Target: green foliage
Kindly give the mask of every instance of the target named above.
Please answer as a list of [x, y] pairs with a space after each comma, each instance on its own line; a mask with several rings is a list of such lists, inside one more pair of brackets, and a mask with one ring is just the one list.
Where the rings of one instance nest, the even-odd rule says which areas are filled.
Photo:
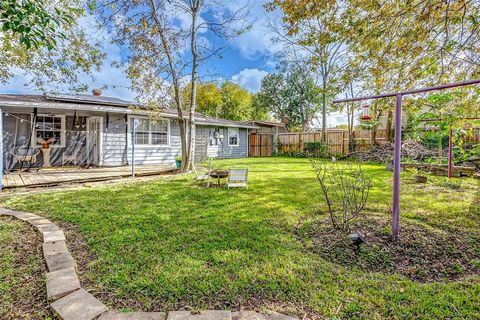
[[[268, 119], [267, 111], [260, 106], [256, 100], [255, 96], [245, 89], [233, 82], [225, 81], [220, 86], [213, 82], [202, 84], [197, 84], [197, 111], [206, 115], [216, 117], [237, 121], [243, 121], [255, 119], [257, 120]], [[184, 105], [188, 106], [190, 98], [190, 85], [182, 89]]]
[[304, 147], [308, 154], [314, 155], [316, 157], [322, 158], [326, 158], [329, 156], [328, 151], [328, 145], [324, 143], [320, 142], [304, 142]]
[[261, 109], [270, 111], [276, 119], [285, 124], [289, 131], [300, 130], [304, 131], [307, 130], [317, 112], [320, 110], [321, 95], [321, 91], [311, 76], [305, 74], [305, 70], [297, 68], [287, 68], [280, 69], [279, 72], [270, 74], [263, 78], [261, 84], [261, 89], [256, 98], [257, 102]]
[[57, 1], [53, 0], [27, 1], [6, 0], [0, 2], [0, 25], [2, 32], [0, 40], [0, 83], [7, 83], [9, 79], [19, 73], [27, 74], [30, 82], [26, 84], [38, 90], [54, 89], [59, 88], [66, 90], [65, 86], [68, 86], [68, 90], [75, 92], [87, 90], [86, 84], [79, 81], [79, 72], [88, 73], [99, 70], [105, 55], [101, 50], [102, 46], [99, 40], [92, 40], [85, 29], [78, 25], [78, 20], [85, 15], [84, 2], [81, 0]]
[[29, 0], [22, 1], [12, 0], [2, 0], [0, 3], [0, 24], [2, 32], [6, 33], [10, 32], [14, 35], [18, 35], [20, 44], [24, 45], [29, 50], [32, 46], [38, 48], [44, 46], [51, 50], [57, 46], [57, 39], [62, 40], [66, 40], [66, 35], [61, 30], [70, 26], [75, 20], [69, 12], [74, 8], [62, 9], [58, 7], [51, 11], [47, 11], [46, 1], [40, 0], [33, 1]]

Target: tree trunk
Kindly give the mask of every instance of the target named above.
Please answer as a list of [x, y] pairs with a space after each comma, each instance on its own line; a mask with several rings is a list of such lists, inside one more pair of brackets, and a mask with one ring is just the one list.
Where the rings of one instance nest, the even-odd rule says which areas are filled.
[[192, 18], [191, 31], [191, 40], [190, 45], [192, 56], [192, 63], [191, 86], [190, 100], [189, 113], [189, 119], [188, 123], [189, 125], [187, 150], [188, 156], [186, 157], [186, 161], [183, 165], [183, 170], [186, 171], [190, 170], [192, 168], [194, 160], [196, 127], [195, 122], [196, 98], [196, 94], [198, 75], [198, 54], [196, 44], [196, 26], [199, 8], [199, 1], [191, 1], [191, 14]]
[[181, 143], [182, 158], [182, 162], [184, 161], [187, 154], [185, 124], [185, 120], [183, 116], [182, 105], [179, 80], [176, 72], [174, 59], [171, 50], [170, 44], [168, 43], [162, 23], [159, 18], [156, 6], [154, 1], [150, 0], [150, 4], [152, 9], [152, 15], [155, 22], [158, 28], [158, 32], [164, 50], [167, 57], [168, 63], [168, 67], [172, 78], [172, 82], [174, 90], [174, 99], [177, 110], [180, 135]]
[[327, 121], [326, 116], [327, 118], [326, 101], [326, 88], [324, 83], [323, 87], [322, 98], [322, 142], [326, 142], [326, 133]]

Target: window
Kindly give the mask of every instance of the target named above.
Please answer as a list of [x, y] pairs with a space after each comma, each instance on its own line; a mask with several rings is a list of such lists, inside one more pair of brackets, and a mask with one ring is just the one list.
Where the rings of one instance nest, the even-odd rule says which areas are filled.
[[151, 120], [147, 118], [135, 118], [135, 144], [142, 145], [168, 145], [169, 137], [169, 120]]
[[64, 145], [65, 131], [65, 121], [63, 116], [46, 116], [40, 115], [36, 117], [35, 128], [35, 138], [37, 146], [41, 146], [43, 142], [50, 142], [50, 146], [55, 147], [59, 147]]
[[228, 142], [229, 146], [238, 146], [239, 144], [239, 132], [238, 128], [229, 128], [228, 131]]

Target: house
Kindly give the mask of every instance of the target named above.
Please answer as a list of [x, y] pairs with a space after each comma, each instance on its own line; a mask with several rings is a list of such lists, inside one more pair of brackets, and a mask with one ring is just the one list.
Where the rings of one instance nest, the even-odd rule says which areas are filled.
[[277, 135], [280, 133], [284, 133], [288, 131], [283, 123], [264, 120], [249, 120], [244, 123], [255, 127], [249, 129], [249, 156], [272, 156], [276, 149]]
[[[42, 167], [68, 165], [109, 166], [131, 165], [133, 152], [135, 164], [175, 164], [175, 158], [181, 154], [181, 145], [177, 111], [170, 109], [163, 109], [153, 112], [141, 104], [110, 97], [91, 95], [68, 95], [64, 94], [22, 95], [0, 94], [0, 106], [3, 118], [3, 158], [5, 172], [20, 167]], [[196, 118], [196, 159], [200, 160], [206, 156], [217, 158], [243, 158], [248, 156], [248, 130], [257, 127], [247, 124], [198, 114]]]

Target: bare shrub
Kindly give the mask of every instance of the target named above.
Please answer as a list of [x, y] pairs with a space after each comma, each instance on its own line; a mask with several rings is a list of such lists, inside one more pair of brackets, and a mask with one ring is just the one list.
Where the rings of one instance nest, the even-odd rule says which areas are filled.
[[317, 160], [311, 160], [311, 164], [314, 169], [328, 208], [328, 212], [333, 226], [338, 229], [349, 230], [349, 222], [357, 218], [360, 213], [364, 208], [367, 201], [371, 184], [371, 179], [367, 177], [359, 164], [355, 165], [348, 163], [334, 163], [324, 162]]

